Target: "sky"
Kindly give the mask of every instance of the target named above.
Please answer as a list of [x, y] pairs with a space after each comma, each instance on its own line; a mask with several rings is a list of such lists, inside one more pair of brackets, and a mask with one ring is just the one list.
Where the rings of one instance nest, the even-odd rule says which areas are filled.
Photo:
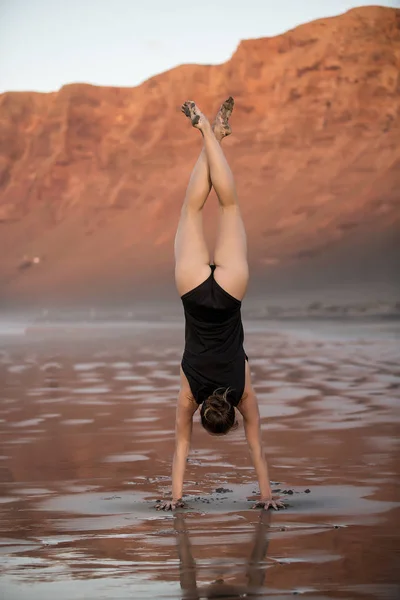
[[54, 91], [66, 83], [81, 82], [113, 86], [134, 86], [154, 75], [184, 63], [215, 64], [224, 62], [230, 58], [241, 39], [274, 36], [298, 25], [318, 18], [337, 15], [356, 6], [377, 5], [400, 8], [400, 0], [377, 2], [357, 2], [349, 0], [200, 0], [196, 1], [172, 0], [0, 0], [0, 92], [13, 90]]

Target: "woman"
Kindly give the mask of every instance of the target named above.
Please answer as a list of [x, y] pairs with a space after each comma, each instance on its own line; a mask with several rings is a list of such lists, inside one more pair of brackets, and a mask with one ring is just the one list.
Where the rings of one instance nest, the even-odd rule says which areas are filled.
[[[181, 109], [203, 136], [203, 147], [188, 184], [175, 240], [176, 284], [184, 306], [186, 326], [185, 335], [185, 348], [180, 371], [181, 382], [176, 415], [176, 442], [172, 472], [172, 500], [158, 504], [157, 509], [171, 510], [184, 505], [182, 498], [184, 472], [190, 444], [193, 416], [200, 405], [201, 424], [210, 434], [223, 435], [236, 426], [235, 409], [242, 413], [246, 437], [259, 483], [261, 497], [254, 507], [283, 508], [285, 504], [272, 497], [267, 464], [262, 446], [258, 403], [252, 386], [247, 357], [243, 348], [243, 329], [240, 310], [248, 281], [246, 234], [240, 212], [233, 176], [220, 145], [222, 139], [232, 133], [228, 122], [235, 102], [231, 96], [221, 107], [212, 127], [194, 102], [185, 102]], [[221, 207], [220, 228], [214, 256], [214, 264], [210, 264], [210, 259], [202, 228], [202, 210], [213, 185]]]

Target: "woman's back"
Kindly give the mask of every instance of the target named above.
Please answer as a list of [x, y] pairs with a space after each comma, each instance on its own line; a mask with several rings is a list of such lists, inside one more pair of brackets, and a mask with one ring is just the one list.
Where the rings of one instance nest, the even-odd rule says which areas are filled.
[[208, 278], [198, 286], [181, 297], [185, 314], [185, 349], [182, 361], [182, 368], [189, 382], [195, 400], [200, 403], [218, 388], [231, 388], [232, 390], [228, 398], [233, 405], [237, 405], [243, 393], [245, 377], [245, 361], [246, 357], [243, 347], [244, 336], [241, 315], [241, 301], [235, 298], [222, 288], [214, 278], [215, 265], [211, 265], [211, 272]]

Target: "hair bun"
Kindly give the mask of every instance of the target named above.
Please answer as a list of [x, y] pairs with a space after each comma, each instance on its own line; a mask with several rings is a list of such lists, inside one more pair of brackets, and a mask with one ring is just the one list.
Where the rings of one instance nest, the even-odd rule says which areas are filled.
[[210, 396], [203, 401], [200, 413], [203, 426], [211, 433], [222, 434], [227, 433], [233, 426], [235, 422], [235, 407], [228, 401], [227, 397], [232, 388], [217, 388]]
[[228, 401], [227, 396], [231, 389], [232, 388], [217, 388], [204, 402], [204, 410], [203, 415], [206, 420], [208, 420], [207, 416], [210, 412], [214, 415], [218, 415], [222, 420], [226, 414], [231, 408], [232, 404]]

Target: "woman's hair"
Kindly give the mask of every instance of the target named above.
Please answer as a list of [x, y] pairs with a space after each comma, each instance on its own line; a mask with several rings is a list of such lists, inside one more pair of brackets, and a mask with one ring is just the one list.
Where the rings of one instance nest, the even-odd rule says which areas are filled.
[[208, 398], [203, 401], [200, 412], [202, 425], [209, 433], [218, 434], [226, 434], [235, 424], [235, 407], [227, 400], [227, 396], [230, 390], [229, 388], [226, 389], [220, 388], [214, 391]]

